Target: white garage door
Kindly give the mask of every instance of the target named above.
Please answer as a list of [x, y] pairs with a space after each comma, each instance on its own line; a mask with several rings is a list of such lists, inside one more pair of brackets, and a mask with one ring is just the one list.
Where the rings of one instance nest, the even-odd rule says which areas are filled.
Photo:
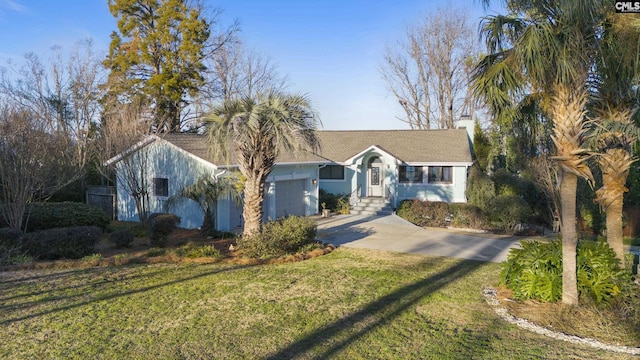
[[276, 216], [277, 218], [291, 215], [304, 216], [306, 215], [306, 187], [307, 179], [299, 179], [301, 180], [278, 181], [275, 186], [276, 208]]

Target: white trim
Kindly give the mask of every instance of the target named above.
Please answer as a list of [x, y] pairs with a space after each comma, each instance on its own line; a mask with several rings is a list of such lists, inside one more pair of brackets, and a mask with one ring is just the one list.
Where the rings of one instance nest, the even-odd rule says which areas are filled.
[[148, 135], [130, 148], [106, 161], [103, 165], [108, 166], [115, 163], [120, 161], [125, 157], [133, 153], [154, 142], [159, 142], [168, 145], [182, 154], [187, 156], [208, 167], [212, 167], [215, 171], [219, 166], [216, 165], [193, 154], [156, 135], [152, 134]]
[[376, 155], [380, 157], [384, 154], [395, 159], [397, 159], [398, 158], [394, 155], [374, 145], [371, 145], [366, 149], [349, 158], [344, 161], [345, 164], [353, 164], [354, 160], [364, 155], [368, 152], [372, 151], [376, 151], [381, 153], [383, 154], [378, 154]]
[[109, 166], [136, 152], [146, 146], [158, 140], [160, 138], [155, 135], [147, 135], [142, 139], [137, 142], [133, 145], [122, 152], [107, 160], [103, 164], [103, 166]]

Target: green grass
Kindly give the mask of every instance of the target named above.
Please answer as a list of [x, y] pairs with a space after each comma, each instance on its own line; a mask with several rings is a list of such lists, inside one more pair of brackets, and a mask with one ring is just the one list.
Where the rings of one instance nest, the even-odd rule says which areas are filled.
[[594, 358], [623, 359], [628, 357], [554, 340], [528, 332], [501, 320], [483, 300], [482, 287], [494, 284], [500, 270], [497, 264], [342, 248], [327, 255], [301, 262], [271, 265], [193, 264], [161, 264], [79, 269], [36, 270], [0, 273], [0, 321], [3, 340], [0, 344], [0, 359], [281, 359], [333, 358], [344, 359], [571, 359]]

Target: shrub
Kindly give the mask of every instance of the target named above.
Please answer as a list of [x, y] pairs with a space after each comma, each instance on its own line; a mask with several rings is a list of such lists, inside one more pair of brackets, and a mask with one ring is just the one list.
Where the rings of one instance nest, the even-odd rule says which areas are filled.
[[162, 256], [166, 255], [167, 251], [166, 249], [162, 248], [158, 248], [154, 247], [149, 249], [146, 254], [146, 257], [155, 257]]
[[212, 245], [199, 244], [192, 242], [188, 242], [187, 244], [176, 249], [176, 254], [182, 257], [191, 258], [197, 258], [206, 257], [217, 258], [221, 257], [221, 252]]
[[[323, 189], [319, 189], [319, 203], [324, 205], [324, 207], [332, 212], [344, 213], [340, 211], [344, 211], [344, 204], [346, 201], [346, 207], [348, 211], [349, 207], [349, 195], [343, 194], [337, 194], [329, 193]], [[346, 212], [347, 215], [350, 212]]]
[[613, 251], [606, 242], [582, 241], [578, 247], [577, 267], [578, 289], [581, 295], [586, 297], [593, 301], [597, 304], [602, 303], [606, 303], [619, 294], [623, 282], [630, 281], [630, 277], [627, 272], [620, 268], [620, 264]]
[[314, 242], [317, 234], [317, 226], [313, 220], [305, 217], [289, 216], [264, 225], [261, 233], [241, 238], [238, 242], [239, 247], [245, 255], [252, 257], [276, 257], [296, 253], [306, 246]]
[[495, 187], [493, 180], [475, 165], [471, 167], [467, 184], [466, 194], [469, 204], [474, 205], [482, 209], [486, 208], [489, 201], [496, 196]]
[[351, 209], [350, 205], [349, 200], [346, 196], [344, 197], [340, 197], [337, 202], [336, 209], [334, 210], [340, 214], [347, 215], [345, 214], [350, 214], [350, 209]]
[[21, 247], [23, 234], [19, 229], [11, 228], [5, 227], [7, 228], [0, 228], [0, 265], [10, 265], [20, 263], [30, 262], [30, 257], [26, 255], [21, 251]]
[[0, 247], [5, 248], [11, 248], [19, 246], [21, 239], [23, 235], [22, 231], [20, 229], [5, 227], [7, 228], [0, 228]]
[[523, 199], [516, 195], [499, 195], [488, 202], [488, 206], [485, 210], [488, 220], [492, 226], [494, 226], [501, 230], [512, 230], [516, 224], [522, 223], [526, 223], [529, 219], [531, 215], [531, 209], [527, 203]]
[[155, 247], [164, 247], [167, 243], [167, 239], [168, 235], [176, 229], [181, 220], [180, 217], [170, 213], [155, 213], [150, 215], [148, 220], [151, 232], [151, 245]]
[[415, 199], [417, 200], [406, 200], [402, 201], [397, 211], [397, 215], [419, 226], [441, 227], [446, 225], [450, 215], [450, 211], [449, 204], [444, 202], [438, 202], [422, 201]]
[[130, 247], [134, 240], [134, 235], [127, 229], [119, 229], [109, 234], [109, 239], [115, 246], [119, 248], [126, 247]]
[[72, 227], [43, 230], [25, 234], [23, 244], [23, 248], [28, 254], [37, 258], [50, 260], [63, 258], [74, 259], [78, 259], [94, 253], [94, 248], [102, 232], [100, 228], [93, 226], [82, 226], [80, 227]]
[[521, 180], [519, 176], [511, 173], [505, 169], [498, 169], [493, 173], [492, 178], [493, 182], [495, 185], [495, 194], [499, 196], [500, 195], [523, 195], [524, 191], [524, 184]]
[[[519, 300], [534, 299], [549, 302], [558, 302], [562, 296], [562, 249], [559, 241], [544, 243], [536, 241], [524, 241], [521, 248], [511, 250], [506, 261], [502, 265], [502, 270], [500, 276], [500, 283], [512, 290], [515, 299]], [[608, 302], [619, 294], [621, 286], [630, 281], [630, 277], [621, 270], [614, 253], [606, 243], [600, 242], [581, 241], [577, 249], [577, 272], [578, 290], [582, 299], [589, 299], [597, 304]]]
[[470, 204], [459, 203], [457, 204], [450, 204], [450, 208], [452, 215], [452, 226], [478, 229], [485, 229], [487, 225], [486, 217], [481, 208]]
[[100, 228], [106, 230], [110, 222], [110, 220], [105, 213], [101, 210], [83, 203], [66, 202], [58, 203], [44, 202], [46, 203], [33, 203], [27, 219], [25, 219], [27, 232], [57, 228], [75, 227], [82, 226], [95, 226]]

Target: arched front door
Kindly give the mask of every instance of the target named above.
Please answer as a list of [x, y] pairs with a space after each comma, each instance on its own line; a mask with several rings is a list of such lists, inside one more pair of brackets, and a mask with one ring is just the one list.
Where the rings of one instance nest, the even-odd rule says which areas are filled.
[[379, 157], [373, 157], [368, 161], [367, 172], [367, 196], [378, 197], [383, 197], [383, 163]]

